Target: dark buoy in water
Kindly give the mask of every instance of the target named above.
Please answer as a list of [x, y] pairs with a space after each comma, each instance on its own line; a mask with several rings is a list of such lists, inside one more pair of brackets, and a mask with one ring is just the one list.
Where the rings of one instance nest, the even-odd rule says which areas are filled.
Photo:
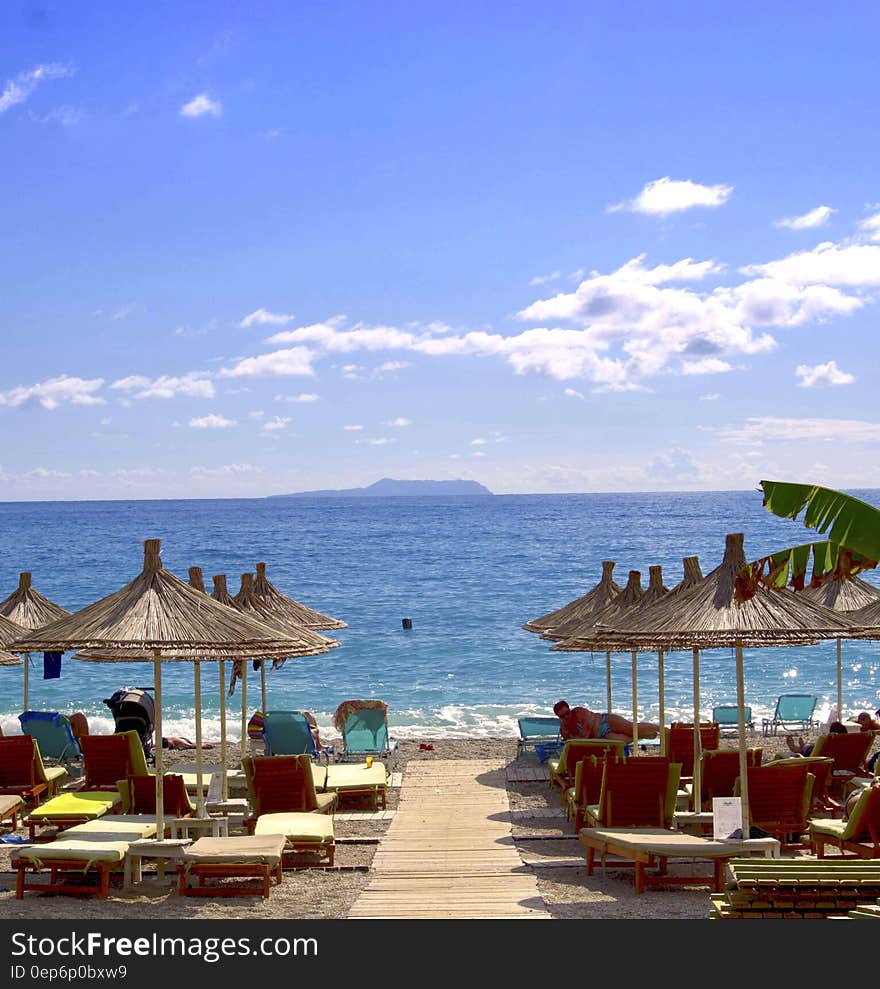
[[411, 630], [413, 626], [412, 619], [410, 618], [402, 618], [402, 628], [405, 630]]

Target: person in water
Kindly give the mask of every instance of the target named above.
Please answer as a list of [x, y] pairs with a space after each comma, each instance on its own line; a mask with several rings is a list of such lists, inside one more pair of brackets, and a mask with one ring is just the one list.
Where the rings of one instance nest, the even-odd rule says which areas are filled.
[[[631, 721], [617, 714], [610, 712], [598, 713], [581, 706], [571, 708], [566, 700], [558, 700], [552, 709], [560, 721], [560, 734], [563, 740], [571, 738], [588, 738], [631, 741], [634, 734], [634, 727]], [[649, 722], [638, 722], [638, 738], [649, 739], [658, 737], [660, 733], [660, 726]]]

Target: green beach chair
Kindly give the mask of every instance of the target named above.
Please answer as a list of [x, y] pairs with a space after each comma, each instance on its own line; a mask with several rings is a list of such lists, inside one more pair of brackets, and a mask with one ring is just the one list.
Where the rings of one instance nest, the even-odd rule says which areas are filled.
[[310, 724], [304, 712], [300, 711], [269, 711], [265, 713], [262, 736], [265, 744], [266, 755], [296, 755], [305, 754], [315, 759], [323, 757], [328, 760], [333, 751], [333, 746], [326, 746], [319, 750], [316, 745]]
[[42, 756], [64, 762], [76, 761], [82, 758], [81, 748], [73, 733], [69, 719], [58, 712], [35, 711], [31, 710], [19, 715], [22, 732], [36, 739]]
[[337, 760], [344, 762], [364, 759], [368, 756], [389, 761], [389, 772], [399, 756], [399, 742], [390, 740], [387, 717], [387, 706], [382, 702], [357, 702], [343, 702], [334, 716], [334, 722], [342, 733], [342, 750], [337, 755]]
[[779, 695], [773, 715], [769, 718], [762, 719], [762, 729], [764, 736], [776, 735], [780, 727], [787, 731], [794, 729], [803, 730], [809, 730], [819, 727], [819, 722], [812, 717], [818, 700], [817, 695], [799, 694], [792, 693]]
[[555, 747], [561, 748], [562, 744], [559, 719], [555, 716], [526, 716], [517, 719], [519, 735], [517, 746], [517, 754], [523, 754], [529, 746], [535, 747], [541, 762], [545, 761], [553, 751]]

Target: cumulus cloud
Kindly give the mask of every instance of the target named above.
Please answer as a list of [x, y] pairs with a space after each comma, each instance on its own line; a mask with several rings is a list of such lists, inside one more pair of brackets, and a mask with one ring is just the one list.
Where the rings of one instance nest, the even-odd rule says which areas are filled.
[[188, 102], [182, 105], [179, 112], [181, 116], [192, 118], [197, 118], [207, 115], [218, 117], [222, 115], [222, 105], [219, 100], [214, 100], [205, 93], [201, 93]]
[[314, 376], [314, 370], [312, 365], [316, 354], [307, 347], [293, 347], [279, 350], [258, 356], [239, 360], [232, 367], [222, 369], [219, 373], [220, 377], [228, 378], [266, 376]]
[[800, 365], [796, 368], [796, 375], [800, 380], [799, 387], [818, 387], [844, 385], [851, 383], [855, 380], [854, 375], [839, 368], [834, 360], [814, 366]]
[[565, 388], [563, 394], [567, 397], [580, 399], [584, 399], [584, 394], [572, 388]]
[[659, 481], [665, 485], [674, 487], [678, 481], [685, 479], [691, 479], [699, 475], [700, 470], [691, 453], [684, 449], [676, 447], [658, 454], [645, 466], [645, 475], [653, 481]]
[[64, 404], [81, 405], [93, 405], [104, 404], [105, 400], [96, 394], [104, 383], [103, 378], [87, 379], [72, 376], [61, 375], [30, 386], [19, 386], [0, 393], [0, 405], [16, 407], [39, 406], [48, 410], [54, 410]]
[[255, 325], [286, 325], [295, 319], [294, 314], [284, 314], [274, 313], [264, 308], [260, 308], [246, 316], [241, 320], [239, 325], [243, 328], [248, 328]]
[[718, 393], [707, 393], [699, 396], [699, 401], [717, 401], [722, 396]]
[[398, 428], [407, 427], [413, 424], [412, 420], [404, 417], [398, 417], [394, 419], [386, 422], [385, 425]]
[[732, 186], [722, 184], [712, 185], [704, 185], [688, 180], [673, 180], [667, 176], [647, 183], [635, 198], [608, 207], [608, 212], [628, 211], [657, 216], [665, 216], [697, 207], [718, 207], [727, 202], [733, 191]]
[[285, 429], [290, 423], [292, 421], [290, 417], [275, 416], [270, 420], [266, 421], [262, 426], [263, 430], [270, 431], [277, 431]]
[[200, 429], [224, 429], [236, 425], [236, 421], [225, 417], [223, 415], [212, 413], [202, 417], [195, 417], [190, 419], [188, 424], [191, 428]]
[[693, 375], [704, 374], [725, 373], [730, 371], [734, 368], [728, 362], [715, 358], [704, 358], [699, 360], [687, 361], [682, 362], [681, 370], [684, 375]]
[[840, 286], [852, 288], [880, 285], [880, 246], [857, 244], [842, 245], [831, 242], [823, 242], [812, 249], [794, 253], [783, 258], [762, 264], [748, 265], [739, 270], [746, 275], [767, 277], [775, 281], [795, 285]]
[[14, 106], [26, 102], [36, 88], [44, 81], [71, 76], [74, 70], [69, 66], [59, 63], [43, 63], [19, 74], [6, 82], [0, 95], [0, 113], [5, 112]]
[[880, 241], [880, 213], [875, 214], [866, 218], [859, 223], [859, 229], [864, 233], [868, 235], [871, 240]]
[[776, 227], [798, 230], [817, 228], [826, 224], [835, 210], [825, 205], [821, 205], [801, 215], [781, 219], [775, 222]]
[[200, 398], [211, 398], [215, 396], [215, 387], [209, 374], [205, 372], [190, 372], [181, 376], [164, 375], [154, 379], [140, 375], [134, 375], [119, 379], [111, 384], [111, 389], [129, 392], [137, 399], [158, 398], [166, 399], [181, 396]]
[[376, 368], [376, 372], [380, 374], [385, 373], [391, 373], [396, 372], [410, 366], [410, 362], [397, 360], [393, 360], [382, 363]]

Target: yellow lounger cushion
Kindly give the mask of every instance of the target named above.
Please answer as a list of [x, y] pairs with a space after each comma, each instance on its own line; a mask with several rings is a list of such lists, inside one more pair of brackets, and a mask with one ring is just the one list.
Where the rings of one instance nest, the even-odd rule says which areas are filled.
[[82, 861], [84, 869], [94, 862], [123, 862], [129, 847], [129, 841], [118, 841], [106, 840], [106, 835], [96, 836], [94, 841], [85, 836], [78, 839], [63, 839], [40, 845], [33, 845], [18, 851], [18, 857], [38, 864], [46, 862], [68, 859]]
[[332, 817], [325, 814], [295, 813], [275, 813], [263, 814], [256, 820], [254, 835], [282, 835], [290, 842], [302, 841], [329, 842], [334, 841], [334, 826]]
[[45, 766], [44, 769], [46, 780], [48, 783], [60, 786], [67, 780], [68, 772], [66, 768], [59, 766]]
[[364, 764], [348, 764], [332, 765], [327, 768], [327, 776], [323, 790], [342, 792], [353, 790], [376, 788], [382, 788], [386, 786], [387, 777], [385, 765], [380, 762], [374, 762], [370, 768]]
[[94, 820], [72, 826], [62, 834], [65, 841], [68, 835], [78, 838], [84, 836], [91, 840], [93, 835], [100, 834], [106, 836], [108, 840], [119, 840], [132, 841], [155, 837], [157, 830], [156, 819], [148, 815], [116, 815], [106, 814]]
[[191, 863], [219, 864], [265, 863], [273, 867], [278, 865], [285, 847], [285, 837], [280, 834], [228, 837], [202, 837], [195, 841], [186, 851], [185, 860]]
[[53, 798], [30, 811], [29, 820], [47, 821], [73, 819], [77, 818], [92, 819], [107, 813], [121, 802], [120, 794], [107, 791], [85, 791], [87, 792], [65, 793]]

